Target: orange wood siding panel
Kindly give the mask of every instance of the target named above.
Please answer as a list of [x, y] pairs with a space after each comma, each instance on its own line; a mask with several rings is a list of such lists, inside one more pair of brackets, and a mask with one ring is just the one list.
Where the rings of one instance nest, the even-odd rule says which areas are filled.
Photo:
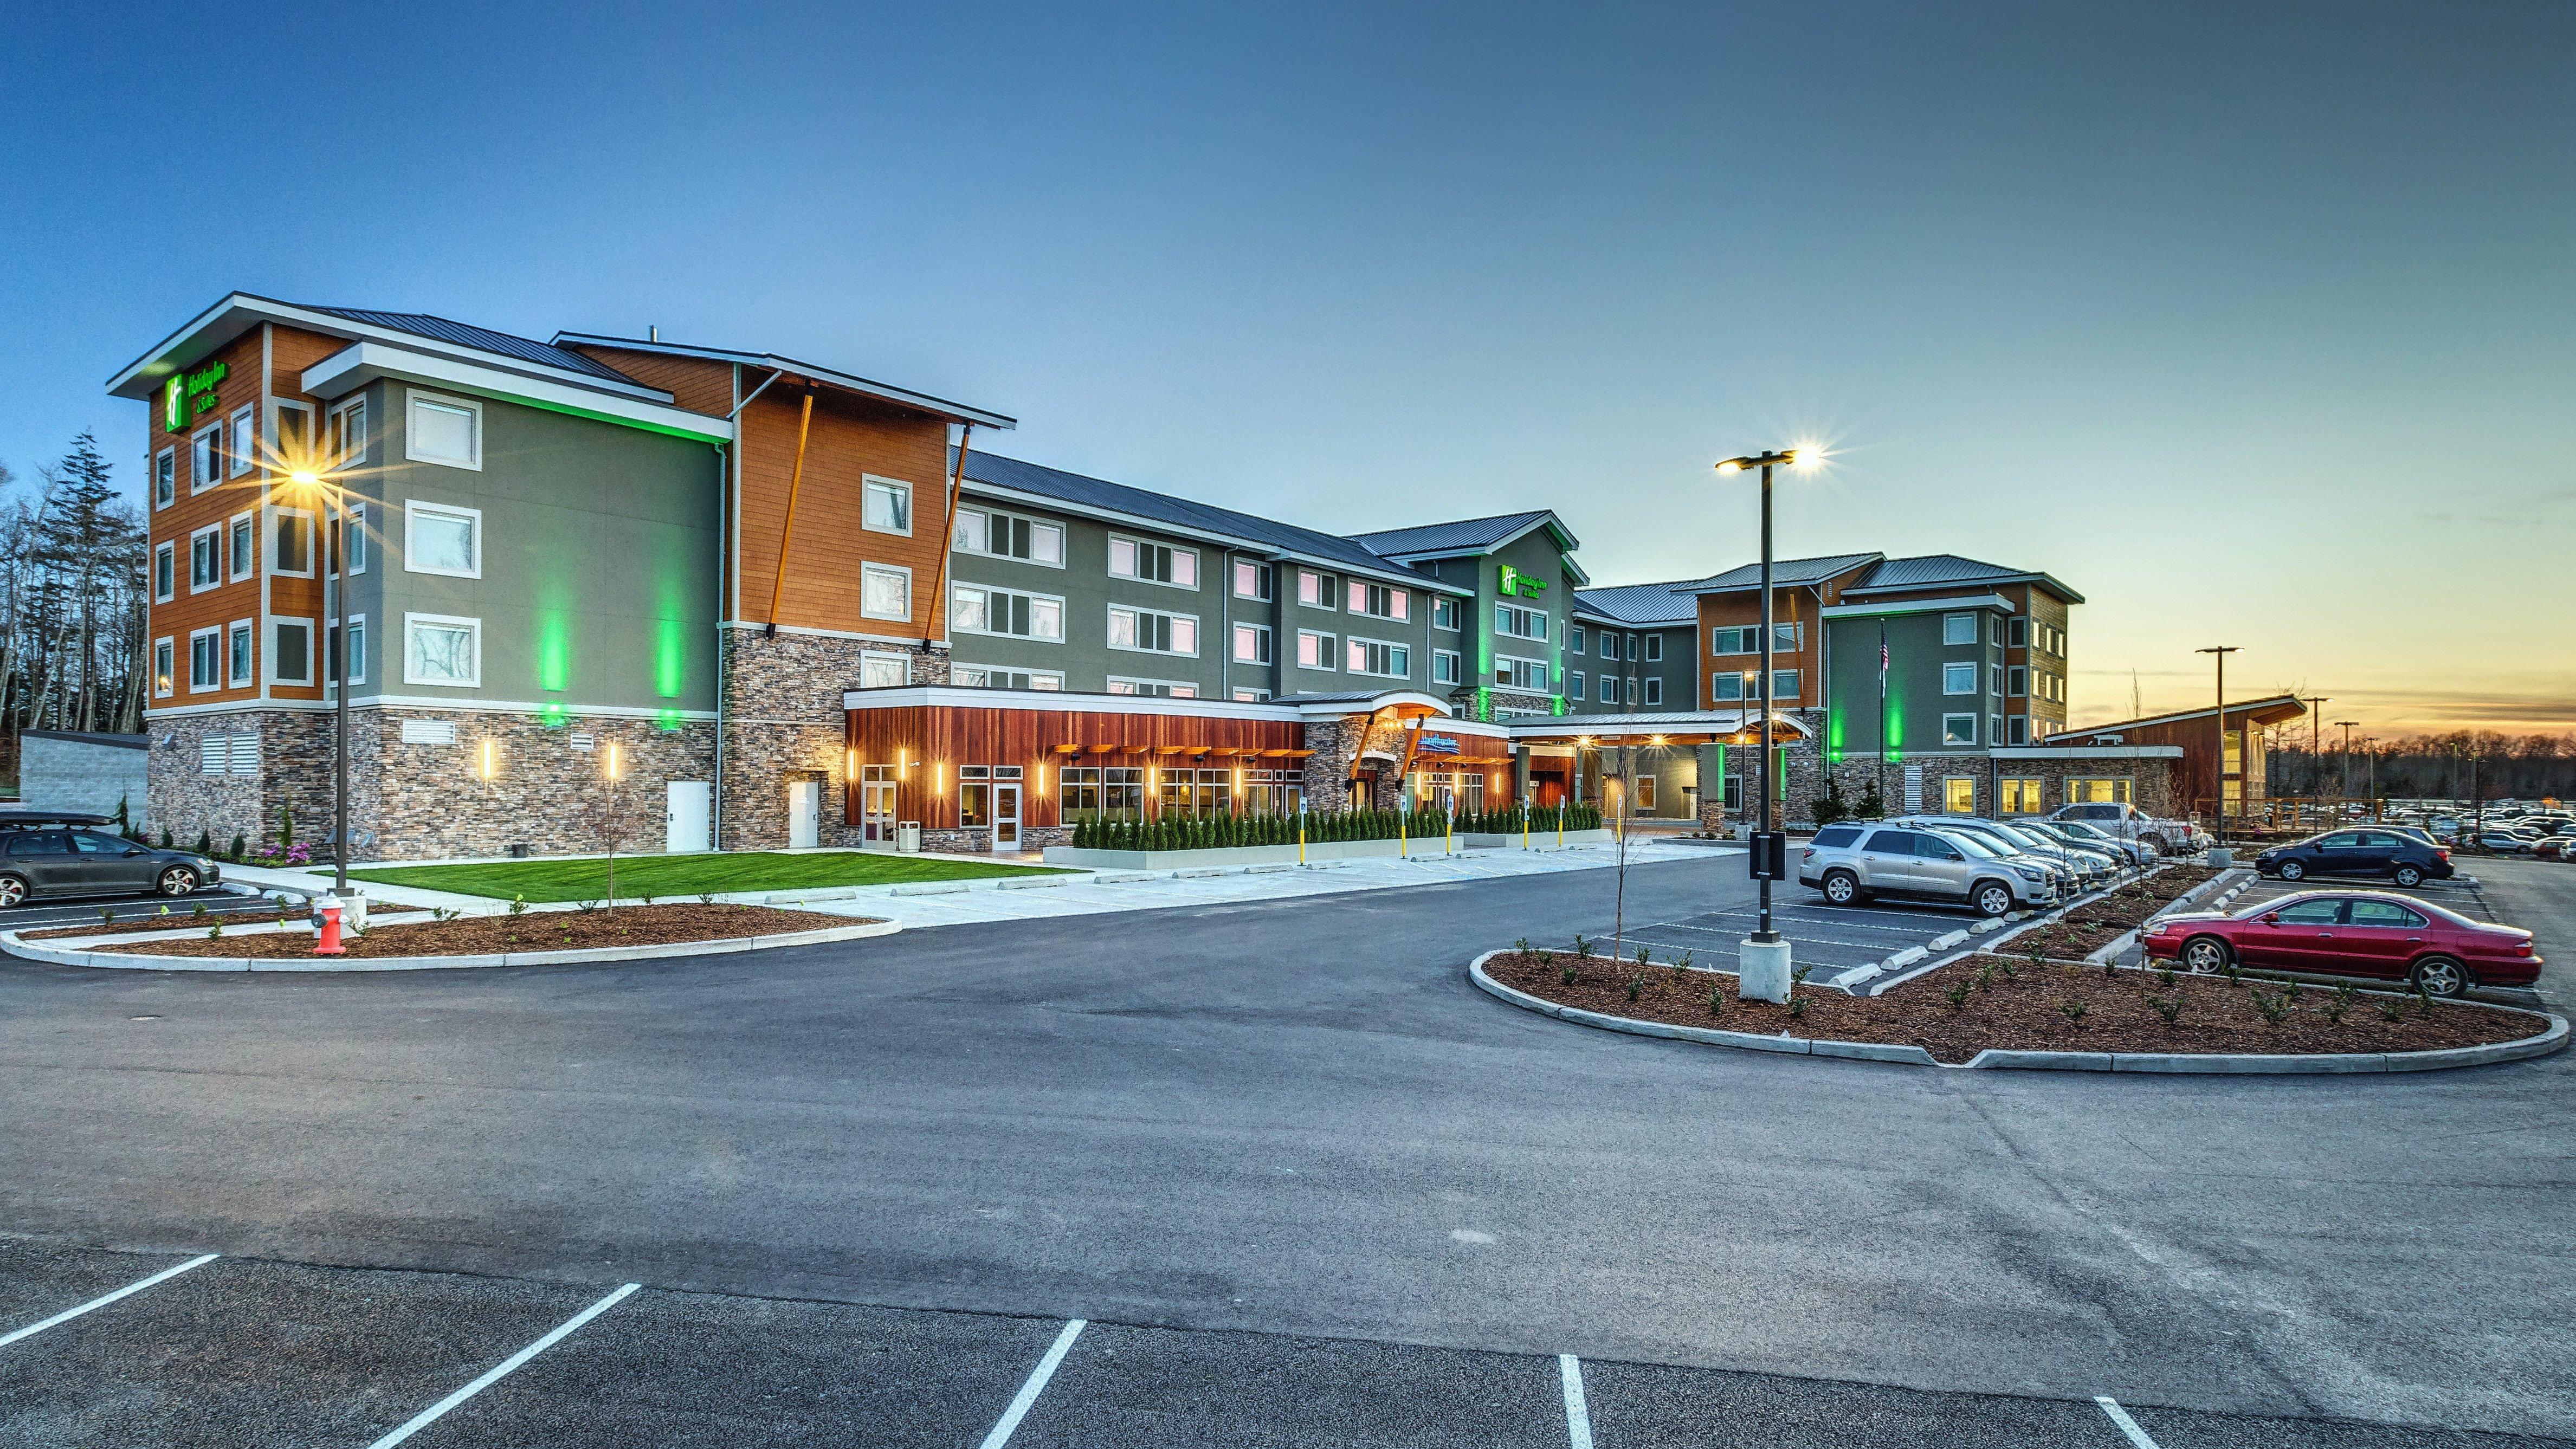
[[[944, 420], [817, 389], [776, 622], [782, 625], [910, 639], [938, 636], [944, 622], [935, 596], [944, 541], [947, 426]], [[739, 617], [750, 623], [771, 622], [769, 613], [796, 454], [803, 390], [782, 381], [743, 410]], [[862, 614], [861, 575], [865, 563], [891, 564], [911, 570], [911, 616], [904, 620], [867, 619]], [[878, 476], [912, 486], [913, 529], [909, 536], [863, 530], [863, 479]]]
[[[955, 826], [957, 771], [961, 765], [1019, 765], [1025, 770], [1023, 824], [1033, 827], [1059, 824], [1058, 769], [1068, 763], [1084, 765], [1297, 768], [1302, 762], [1293, 758], [1246, 759], [1239, 756], [1158, 756], [1148, 753], [1160, 745], [1239, 749], [1300, 749], [1305, 744], [1303, 722], [1064, 710], [925, 706], [847, 711], [846, 745], [858, 766], [912, 762], [897, 778], [897, 815], [935, 829]], [[1054, 751], [1058, 744], [1115, 746], [1113, 753], [1067, 757]], [[844, 817], [854, 825], [859, 819], [857, 771], [851, 772]]]
[[[173, 640], [173, 690], [167, 698], [154, 694], [147, 707], [167, 708], [251, 700], [257, 698], [260, 571], [236, 583], [230, 572], [229, 526], [232, 516], [247, 512], [256, 516], [265, 495], [263, 468], [232, 478], [228, 465], [220, 466], [210, 488], [200, 493], [194, 476], [193, 437], [212, 421], [225, 424], [227, 450], [231, 445], [231, 418], [237, 409], [260, 405], [263, 332], [255, 328], [188, 370], [192, 372], [221, 361], [227, 374], [215, 390], [215, 404], [174, 431], [166, 431], [163, 401], [157, 392], [150, 401], [144, 494], [153, 549], [172, 544], [173, 598], [150, 605], [148, 638]], [[190, 633], [207, 628], [225, 629], [240, 619], [254, 622], [254, 682], [249, 687], [190, 692]], [[222, 583], [199, 593], [190, 587], [191, 535], [210, 526], [216, 527]], [[174, 503], [165, 509], [152, 507], [151, 458], [166, 448], [175, 451]], [[228, 679], [229, 662], [219, 635], [218, 667]]]
[[[571, 348], [645, 385], [671, 393], [678, 407], [723, 418], [733, 407], [733, 364], [713, 360], [591, 345]], [[758, 385], [758, 379], [767, 375], [763, 370], [746, 381], [746, 388]]]

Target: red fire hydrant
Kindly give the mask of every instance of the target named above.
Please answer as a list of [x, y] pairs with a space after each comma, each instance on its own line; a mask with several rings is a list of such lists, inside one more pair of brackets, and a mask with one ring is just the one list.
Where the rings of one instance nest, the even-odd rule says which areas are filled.
[[319, 908], [322, 922], [317, 943], [312, 954], [336, 955], [346, 953], [341, 941], [341, 923], [342, 907], [336, 904], [326, 904]]

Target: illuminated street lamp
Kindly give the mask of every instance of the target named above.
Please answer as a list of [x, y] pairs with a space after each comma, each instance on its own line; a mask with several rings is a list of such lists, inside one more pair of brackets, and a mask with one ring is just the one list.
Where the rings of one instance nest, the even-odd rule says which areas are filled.
[[1773, 565], [1773, 471], [1776, 465], [1808, 469], [1822, 460], [1822, 449], [1806, 447], [1729, 458], [1714, 465], [1721, 476], [1757, 466], [1760, 470], [1760, 672], [1757, 696], [1761, 707], [1758, 816], [1749, 863], [1759, 891], [1758, 928], [1740, 949], [1739, 996], [1785, 1003], [1791, 992], [1790, 947], [1773, 927], [1772, 882], [1785, 877], [1785, 835], [1779, 831], [1772, 788], [1773, 752], [1772, 707], [1774, 630]]

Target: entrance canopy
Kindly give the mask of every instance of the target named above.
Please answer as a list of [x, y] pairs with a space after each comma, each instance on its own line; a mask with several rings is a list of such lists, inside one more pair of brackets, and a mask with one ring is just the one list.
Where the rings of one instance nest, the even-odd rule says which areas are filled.
[[[1759, 744], [1760, 712], [1754, 711], [1687, 711], [1585, 716], [1573, 715], [1511, 720], [1510, 737], [1516, 744], [1585, 747], [1691, 747], [1710, 744], [1742, 746]], [[1771, 716], [1775, 743], [1811, 738], [1810, 730], [1794, 717], [1776, 712]]]

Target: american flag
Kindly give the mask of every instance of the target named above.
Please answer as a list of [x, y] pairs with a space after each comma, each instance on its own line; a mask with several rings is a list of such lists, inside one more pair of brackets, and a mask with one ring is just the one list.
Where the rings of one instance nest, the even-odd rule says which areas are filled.
[[1882, 640], [1881, 653], [1881, 682], [1883, 687], [1886, 681], [1890, 666], [1890, 659], [1888, 645]]

